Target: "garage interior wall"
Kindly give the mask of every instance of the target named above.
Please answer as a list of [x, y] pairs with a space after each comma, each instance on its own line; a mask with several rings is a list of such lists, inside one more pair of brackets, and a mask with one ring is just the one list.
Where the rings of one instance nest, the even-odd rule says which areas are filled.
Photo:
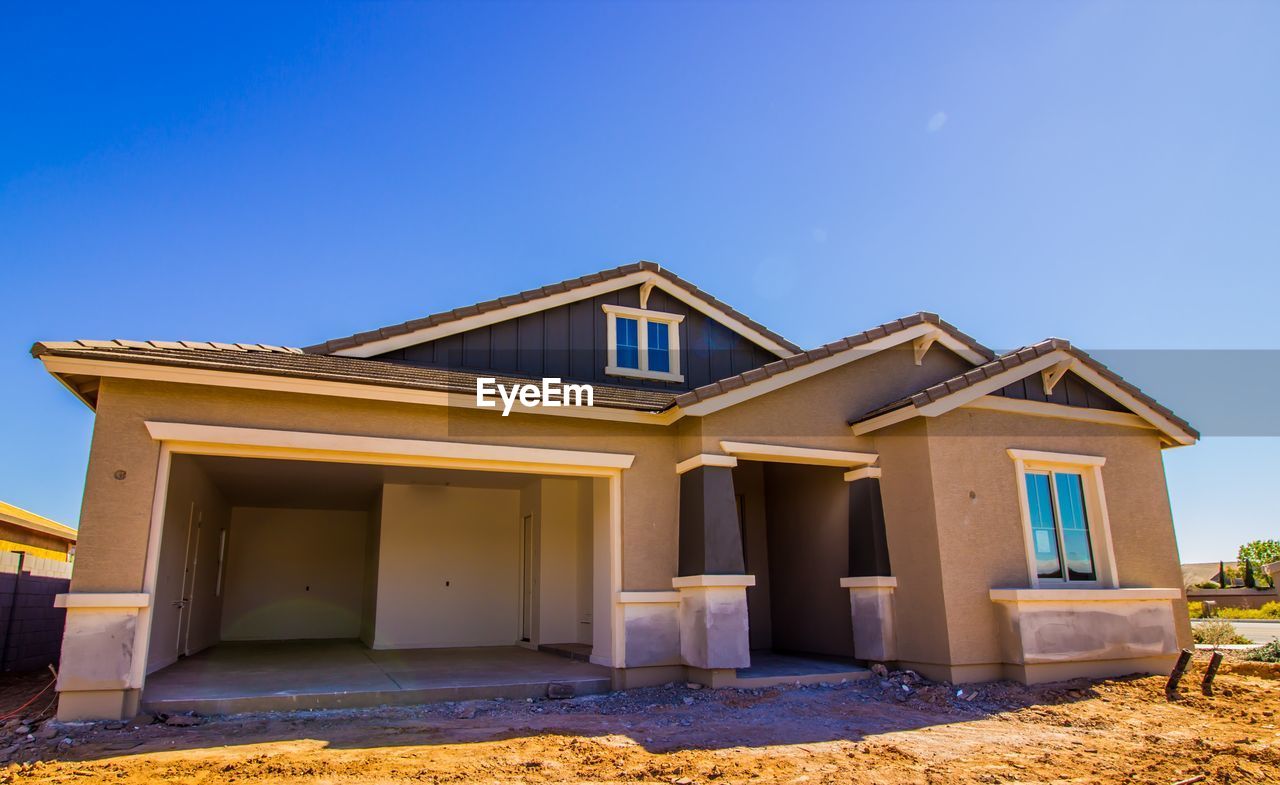
[[[229, 525], [230, 510], [223, 496], [201, 467], [187, 456], [174, 456], [171, 463], [162, 530], [162, 546], [159, 557], [147, 670], [151, 672], [175, 662], [179, 655], [193, 654], [218, 642], [223, 599], [218, 592], [221, 534]], [[185, 609], [176, 605], [184, 596], [189, 598]]]
[[433, 485], [386, 484], [383, 488], [376, 597], [375, 649], [502, 645], [511, 645], [519, 639], [520, 490], [514, 489], [474, 488]]
[[366, 549], [371, 515], [369, 511], [236, 507], [232, 509], [222, 620], [222, 640], [356, 639], [361, 633], [365, 589]]

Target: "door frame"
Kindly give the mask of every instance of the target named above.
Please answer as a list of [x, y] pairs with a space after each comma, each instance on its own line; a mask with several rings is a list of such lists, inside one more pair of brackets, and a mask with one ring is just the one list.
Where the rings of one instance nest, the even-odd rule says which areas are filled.
[[[608, 618], [607, 628], [594, 630], [591, 662], [613, 668], [624, 667], [622, 605], [617, 601], [621, 590], [621, 500], [623, 472], [634, 464], [634, 454], [351, 435], [329, 433], [146, 421], [145, 426], [160, 448], [153, 499], [142, 592], [154, 601], [171, 464], [173, 455], [205, 455], [434, 468], [449, 468], [516, 473], [587, 477], [597, 480], [594, 492], [606, 491], [608, 552], [604, 565], [593, 559], [593, 618]], [[145, 682], [154, 607], [140, 607], [135, 632], [129, 688], [141, 689]], [[601, 586], [601, 576], [607, 576], [607, 584]], [[598, 516], [592, 530], [601, 525]]]

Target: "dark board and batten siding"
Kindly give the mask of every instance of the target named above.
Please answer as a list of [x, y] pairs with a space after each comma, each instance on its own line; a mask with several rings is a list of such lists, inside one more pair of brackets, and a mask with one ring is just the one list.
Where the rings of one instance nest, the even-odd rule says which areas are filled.
[[1045, 394], [1041, 373], [1035, 373], [994, 392], [997, 396], [1111, 411], [1128, 412], [1127, 408], [1073, 373], [1068, 372], [1055, 387], [1051, 395]]
[[678, 327], [684, 383], [670, 383], [605, 375], [607, 361], [605, 304], [639, 307], [639, 286], [560, 306], [383, 354], [374, 358], [417, 365], [499, 373], [532, 377], [558, 377], [566, 380], [623, 386], [685, 390], [704, 385], [760, 366], [778, 357], [659, 289], [652, 290], [647, 310], [686, 316]]

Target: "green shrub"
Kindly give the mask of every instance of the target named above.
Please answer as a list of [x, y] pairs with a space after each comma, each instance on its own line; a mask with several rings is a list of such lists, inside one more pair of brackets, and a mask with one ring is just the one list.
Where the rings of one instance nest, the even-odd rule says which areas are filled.
[[1188, 610], [1190, 618], [1204, 618], [1205, 606], [1203, 602], [1195, 601], [1190, 601], [1188, 604]]
[[1236, 633], [1234, 627], [1227, 621], [1220, 621], [1216, 620], [1193, 626], [1193, 639], [1196, 644], [1221, 645], [1245, 644], [1252, 643], [1249, 639]]
[[1280, 619], [1280, 602], [1269, 602], [1259, 609], [1246, 609], [1225, 607], [1218, 609], [1215, 615], [1220, 618], [1229, 619]]
[[1256, 649], [1250, 650], [1243, 655], [1243, 659], [1252, 661], [1269, 662], [1275, 663], [1280, 662], [1280, 640], [1276, 640], [1268, 643]]
[[1221, 589], [1221, 585], [1214, 581], [1205, 581], [1194, 584], [1194, 588], [1203, 589]]

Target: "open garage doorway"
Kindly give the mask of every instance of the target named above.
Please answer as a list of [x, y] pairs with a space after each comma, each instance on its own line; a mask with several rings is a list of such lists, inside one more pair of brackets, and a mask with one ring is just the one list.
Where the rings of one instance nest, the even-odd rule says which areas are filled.
[[752, 667], [738, 671], [740, 679], [786, 676], [810, 676], [824, 679], [861, 676], [864, 670], [856, 665], [849, 592], [839, 585], [849, 570], [849, 493], [843, 468], [743, 460], [732, 470], [746, 572], [755, 576], [755, 585], [746, 589]]
[[590, 478], [489, 471], [201, 455], [172, 456], [158, 558], [143, 703], [153, 709], [217, 712], [333, 705], [368, 705], [450, 698], [544, 694], [550, 682], [569, 682], [581, 693], [609, 689], [609, 669], [590, 664], [600, 593], [608, 601], [608, 553], [593, 547], [608, 525], [593, 502], [601, 483]]

